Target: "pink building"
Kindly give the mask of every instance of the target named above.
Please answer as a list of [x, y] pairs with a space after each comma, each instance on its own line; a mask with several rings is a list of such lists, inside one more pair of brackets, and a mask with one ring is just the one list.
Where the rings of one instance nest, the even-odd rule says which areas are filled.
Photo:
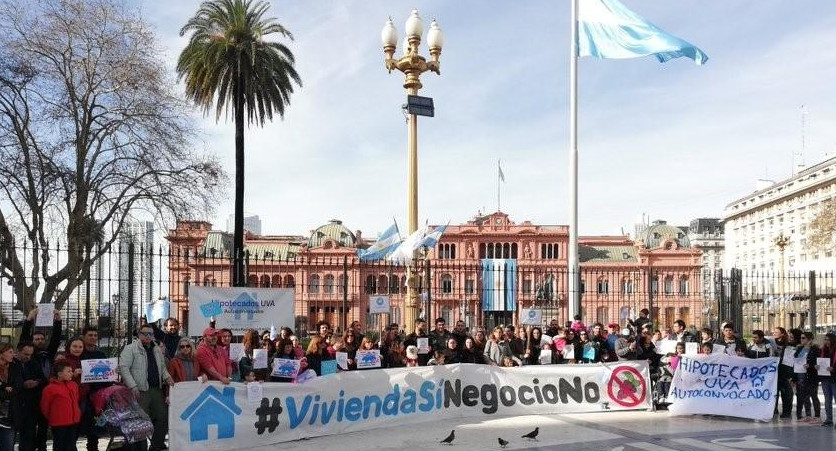
[[[504, 212], [475, 217], [463, 225], [450, 225], [436, 248], [428, 251], [427, 259], [419, 263], [422, 274], [422, 314], [431, 318], [444, 317], [450, 323], [462, 319], [472, 326], [516, 322], [519, 308], [541, 308], [546, 322], [553, 318], [566, 322], [568, 226], [560, 225], [534, 225], [527, 220], [517, 225]], [[357, 250], [372, 243], [336, 219], [312, 231], [309, 236], [247, 236], [249, 286], [295, 288], [296, 329], [307, 330], [322, 319], [339, 328], [357, 319], [373, 330], [390, 321], [402, 324], [405, 292], [405, 268], [384, 262], [362, 263], [356, 257]], [[700, 290], [700, 250], [692, 249], [684, 230], [660, 222], [651, 226], [633, 241], [627, 236], [598, 236], [580, 237], [582, 304], [585, 322], [624, 323], [640, 308], [652, 308], [654, 320], [664, 328], [680, 317], [689, 324], [702, 326], [704, 309], [709, 301]], [[208, 222], [179, 222], [168, 238], [171, 243], [170, 272], [170, 292], [181, 320], [186, 318], [188, 286], [194, 285], [229, 286], [231, 235], [213, 230]], [[369, 296], [390, 295], [392, 312], [383, 318], [367, 314]]]

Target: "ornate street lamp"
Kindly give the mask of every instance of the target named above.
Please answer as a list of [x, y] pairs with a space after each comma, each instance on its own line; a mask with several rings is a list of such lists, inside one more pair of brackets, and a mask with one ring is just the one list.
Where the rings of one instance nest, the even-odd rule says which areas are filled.
[[790, 243], [790, 238], [783, 235], [783, 231], [774, 240], [775, 245], [779, 250], [779, 259], [780, 257], [779, 266], [779, 313], [780, 317], [779, 324], [786, 327], [785, 316], [785, 309], [786, 301], [784, 298], [785, 293], [784, 284], [784, 253], [785, 249]]
[[[432, 21], [427, 36], [430, 57], [429, 61], [418, 53], [423, 31], [423, 23], [416, 9], [412, 11], [405, 25], [406, 35], [404, 43], [404, 54], [399, 58], [395, 58], [395, 51], [398, 43], [397, 32], [390, 17], [381, 33], [386, 68], [390, 73], [396, 69], [405, 75], [404, 87], [410, 96], [416, 96], [421, 87], [420, 75], [428, 70], [440, 74], [440, 66], [439, 59], [443, 42], [443, 36], [436, 20]], [[417, 148], [417, 115], [411, 111], [408, 118], [408, 234], [413, 233], [418, 227], [418, 198], [417, 173], [418, 169]], [[407, 330], [412, 332], [419, 308], [418, 291], [420, 276], [417, 270], [414, 271], [411, 266], [407, 268], [407, 293], [404, 312]]]

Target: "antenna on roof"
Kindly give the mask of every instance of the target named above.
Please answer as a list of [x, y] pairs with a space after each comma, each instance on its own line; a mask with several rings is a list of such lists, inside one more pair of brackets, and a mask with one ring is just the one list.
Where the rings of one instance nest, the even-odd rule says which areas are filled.
[[[801, 147], [799, 152], [793, 152], [792, 161], [792, 175], [795, 176], [797, 172], [799, 172], [805, 168], [804, 159], [804, 154], [806, 151], [806, 128], [807, 110], [804, 104], [802, 104], [800, 113], [801, 117]], [[798, 157], [799, 161], [796, 161], [796, 157]]]

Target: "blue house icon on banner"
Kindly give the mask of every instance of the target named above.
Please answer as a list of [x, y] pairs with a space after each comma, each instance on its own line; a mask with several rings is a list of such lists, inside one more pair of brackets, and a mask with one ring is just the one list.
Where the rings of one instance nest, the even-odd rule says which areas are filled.
[[249, 293], [243, 292], [234, 299], [233, 303], [236, 307], [233, 309], [235, 310], [234, 317], [235, 320], [240, 320], [243, 312], [247, 314], [246, 320], [250, 321], [254, 319], [254, 315], [258, 310], [258, 300]]
[[240, 415], [242, 411], [235, 403], [235, 388], [225, 387], [222, 392], [210, 385], [186, 408], [180, 416], [181, 420], [188, 420], [190, 424], [190, 442], [209, 440], [209, 427], [213, 425], [217, 426], [217, 439], [225, 439], [235, 437], [235, 416]]

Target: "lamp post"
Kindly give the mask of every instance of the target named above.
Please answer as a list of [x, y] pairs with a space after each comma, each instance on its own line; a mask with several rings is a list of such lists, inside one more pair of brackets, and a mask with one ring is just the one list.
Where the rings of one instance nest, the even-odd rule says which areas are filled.
[[779, 265], [779, 314], [780, 316], [779, 325], [786, 327], [785, 314], [785, 307], [786, 301], [784, 298], [784, 254], [785, 248], [789, 245], [790, 241], [789, 237], [784, 236], [782, 231], [774, 240], [775, 245], [779, 248]]
[[[439, 59], [443, 42], [442, 32], [435, 20], [431, 23], [427, 36], [430, 57], [430, 61], [417, 53], [423, 31], [423, 23], [416, 9], [412, 11], [405, 25], [406, 35], [404, 44], [404, 54], [399, 58], [395, 58], [395, 50], [398, 43], [397, 32], [390, 17], [381, 33], [386, 68], [390, 73], [396, 69], [405, 75], [404, 87], [409, 95], [417, 95], [421, 86], [420, 75], [428, 70], [440, 74], [440, 66]], [[418, 229], [418, 191], [417, 174], [418, 170], [417, 145], [417, 114], [409, 113], [408, 118], [408, 233], [411, 234]], [[414, 328], [414, 322], [418, 315], [418, 290], [420, 275], [411, 265], [407, 269], [407, 293], [404, 312], [407, 330], [411, 332]]]

